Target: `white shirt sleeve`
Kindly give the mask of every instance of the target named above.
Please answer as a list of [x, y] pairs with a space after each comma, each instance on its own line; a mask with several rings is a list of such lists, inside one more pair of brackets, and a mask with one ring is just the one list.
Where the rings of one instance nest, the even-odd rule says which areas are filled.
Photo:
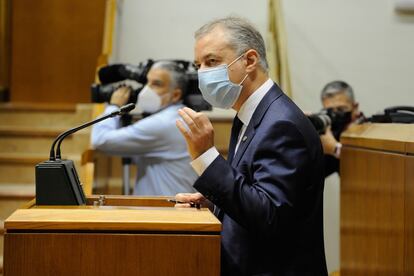
[[200, 176], [207, 168], [216, 158], [219, 154], [218, 150], [213, 146], [197, 158], [192, 161], [191, 165], [198, 175]]
[[[175, 142], [174, 137], [178, 136], [182, 137], [175, 125], [175, 118], [171, 116], [171, 112], [167, 114], [165, 112], [152, 115], [144, 119], [142, 119], [126, 127], [122, 127], [119, 116], [107, 119], [96, 124], [92, 127], [91, 138], [91, 143], [94, 148], [98, 149], [110, 154], [126, 156], [139, 155], [143, 157], [150, 155], [153, 157], [172, 153]], [[108, 106], [105, 111], [105, 115], [118, 108], [112, 106]]]

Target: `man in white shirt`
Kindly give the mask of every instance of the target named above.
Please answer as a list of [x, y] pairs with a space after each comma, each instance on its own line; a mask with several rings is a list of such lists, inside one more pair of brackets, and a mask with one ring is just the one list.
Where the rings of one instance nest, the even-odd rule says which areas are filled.
[[[137, 104], [141, 110], [152, 114], [128, 126], [122, 128], [119, 117], [115, 117], [96, 124], [92, 129], [92, 144], [95, 148], [110, 154], [132, 157], [138, 168], [134, 194], [139, 195], [174, 195], [180, 192], [194, 192], [192, 185], [197, 176], [189, 164], [190, 160], [185, 141], [175, 126], [175, 122], [179, 117], [177, 113], [179, 109], [183, 108], [182, 99], [187, 83], [185, 72], [175, 63], [170, 61], [161, 61], [154, 63], [147, 75], [148, 82], [139, 94]], [[110, 104], [106, 108], [104, 114], [108, 114], [127, 103], [130, 95], [129, 89], [124, 87], [115, 91], [111, 97]]]

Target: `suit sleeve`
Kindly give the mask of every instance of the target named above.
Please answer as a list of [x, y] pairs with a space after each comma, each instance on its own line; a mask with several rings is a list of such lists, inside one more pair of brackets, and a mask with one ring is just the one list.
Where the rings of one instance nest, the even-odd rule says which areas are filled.
[[196, 182], [194, 187], [225, 212], [231, 218], [251, 232], [261, 235], [273, 235], [281, 230], [291, 229], [292, 225], [297, 219], [297, 210], [300, 206], [301, 197], [306, 193], [307, 164], [309, 160], [309, 152], [306, 146], [305, 139], [293, 123], [286, 121], [279, 121], [269, 128], [266, 133], [255, 135], [263, 135], [256, 140], [257, 145], [249, 145], [249, 147], [256, 147], [249, 163], [241, 161], [237, 169], [233, 168], [222, 156], [217, 157]]

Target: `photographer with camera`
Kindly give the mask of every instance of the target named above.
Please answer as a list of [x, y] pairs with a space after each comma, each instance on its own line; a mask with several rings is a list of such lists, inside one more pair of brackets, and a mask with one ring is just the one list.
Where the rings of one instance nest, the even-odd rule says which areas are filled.
[[[92, 128], [92, 143], [93, 147], [106, 153], [124, 156], [132, 157], [138, 168], [134, 194], [139, 195], [174, 195], [180, 192], [194, 192], [192, 185], [197, 177], [190, 164], [190, 159], [185, 141], [176, 127], [176, 120], [179, 119], [178, 110], [184, 107], [182, 101], [187, 85], [187, 77], [184, 70], [176, 63], [172, 61], [160, 61], [153, 64], [147, 75], [147, 83], [138, 95], [137, 106], [141, 111], [150, 115], [128, 126], [122, 127], [118, 117], [103, 121]], [[121, 87], [111, 94], [109, 104], [103, 114], [107, 114], [130, 101], [131, 88]]]
[[339, 160], [341, 153], [342, 144], [339, 142], [341, 133], [346, 130], [351, 123], [362, 123], [364, 119], [363, 113], [359, 111], [359, 104], [355, 100], [354, 92], [351, 86], [345, 82], [341, 81], [334, 81], [325, 85], [321, 93], [321, 101], [324, 109], [330, 118], [330, 124], [320, 136], [325, 156], [325, 178], [335, 172], [339, 172]]

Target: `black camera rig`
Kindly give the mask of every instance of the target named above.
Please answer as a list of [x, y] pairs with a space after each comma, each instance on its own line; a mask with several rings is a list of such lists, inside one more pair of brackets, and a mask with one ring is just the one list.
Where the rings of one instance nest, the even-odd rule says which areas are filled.
[[[147, 61], [139, 63], [138, 65], [124, 64], [114, 64], [103, 67], [99, 69], [98, 73], [100, 84], [91, 84], [91, 96], [92, 102], [97, 103], [109, 102], [114, 91], [115, 91], [122, 86], [127, 86], [131, 88], [130, 98], [128, 99], [128, 103], [136, 103], [137, 101], [138, 95], [143, 87], [147, 82], [147, 75], [152, 66], [156, 61], [149, 59]], [[211, 110], [212, 106], [203, 99], [198, 87], [198, 80], [197, 71], [192, 62], [181, 60], [157, 60], [160, 61], [171, 61], [176, 63], [185, 73], [188, 80], [188, 84], [183, 94], [183, 103], [187, 106], [197, 111], [206, 110]]]
[[327, 128], [331, 125], [332, 132], [336, 139], [339, 139], [340, 134], [344, 131], [348, 124], [351, 123], [351, 112], [345, 112], [335, 111], [330, 108], [321, 110], [319, 113], [312, 114], [307, 116], [313, 125], [319, 135], [325, 134]]

